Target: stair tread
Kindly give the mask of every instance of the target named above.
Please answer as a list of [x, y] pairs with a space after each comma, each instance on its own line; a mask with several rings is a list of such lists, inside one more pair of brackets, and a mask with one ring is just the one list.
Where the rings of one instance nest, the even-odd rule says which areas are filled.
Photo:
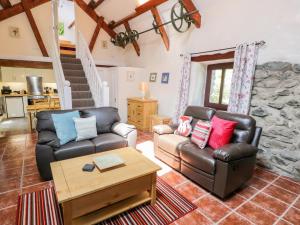
[[93, 99], [91, 98], [83, 98], [81, 99], [71, 99], [74, 101], [80, 101], [78, 100], [82, 101], [84, 100], [87, 101], [93, 101]]
[[90, 91], [72, 91], [72, 93], [88, 93], [88, 94], [92, 92]]

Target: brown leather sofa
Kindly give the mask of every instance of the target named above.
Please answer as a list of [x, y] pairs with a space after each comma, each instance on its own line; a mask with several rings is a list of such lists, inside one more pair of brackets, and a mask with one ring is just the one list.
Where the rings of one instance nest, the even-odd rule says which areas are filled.
[[256, 126], [256, 121], [250, 116], [219, 111], [209, 108], [194, 106], [189, 106], [183, 115], [193, 116], [192, 125], [194, 127], [198, 120], [210, 121], [214, 115], [220, 118], [238, 122], [232, 138], [231, 143], [224, 146], [219, 149], [214, 150], [208, 146], [202, 149], [190, 141], [190, 137], [184, 137], [176, 135], [172, 132], [178, 127], [174, 124], [167, 129], [158, 126], [154, 127], [154, 136], [155, 156], [173, 168], [219, 197], [224, 198], [232, 193], [250, 179], [253, 173], [256, 159], [257, 148], [261, 134], [262, 128]]

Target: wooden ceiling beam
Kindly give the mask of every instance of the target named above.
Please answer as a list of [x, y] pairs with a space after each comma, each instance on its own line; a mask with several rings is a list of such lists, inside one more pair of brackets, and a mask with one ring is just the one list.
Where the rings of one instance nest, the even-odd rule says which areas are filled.
[[159, 29], [159, 31], [165, 46], [168, 51], [170, 46], [170, 45], [168, 36], [164, 27], [165, 26], [161, 26], [159, 25], [162, 25], [162, 20], [156, 7], [155, 7], [151, 9], [152, 14], [156, 23], [156, 25], [157, 25], [161, 27], [157, 28]]
[[29, 22], [35, 37], [39, 47], [44, 57], [48, 57], [49, 56], [47, 52], [47, 50], [45, 46], [39, 31], [33, 16], [30, 10], [29, 0], [22, 0], [21, 2], [23, 6], [24, 10]]
[[[196, 10], [197, 10], [197, 9], [192, 0], [182, 0], [182, 2], [184, 6], [188, 13], [190, 13]], [[196, 27], [199, 28], [201, 27], [201, 16], [199, 12], [197, 12], [193, 14], [192, 13], [191, 17], [193, 20]]]
[[[135, 39], [132, 43], [135, 50], [138, 56], [140, 56], [140, 48], [136, 40]], [[128, 22], [125, 22], [124, 25], [127, 32], [130, 32], [131, 30], [131, 28]]]
[[0, 0], [0, 5], [5, 9], [12, 7], [12, 6], [9, 0]]
[[90, 8], [95, 9], [105, 1], [103, 0], [99, 0], [97, 1], [91, 0], [88, 5], [90, 6], [88, 7], [92, 7]]
[[90, 51], [92, 52], [97, 39], [99, 34], [100, 30], [102, 27], [104, 20], [103, 16], [102, 18], [101, 16], [97, 24], [92, 37], [90, 42], [89, 47]]
[[110, 27], [113, 29], [114, 29], [119, 26], [126, 23], [135, 18], [146, 12], [150, 11], [153, 7], [156, 7], [168, 1], [169, 0], [149, 0], [149, 1], [140, 6], [135, 9], [135, 12], [116, 22]]
[[[18, 3], [9, 8], [0, 10], [0, 21], [2, 21], [9, 18], [24, 12], [24, 9], [22, 3]], [[28, 5], [29, 9], [35, 8], [36, 7], [40, 5], [50, 1], [51, 0], [36, 0], [34, 1], [28, 1]]]
[[[99, 18], [100, 18], [94, 10], [95, 9], [90, 8], [83, 0], [76, 0], [77, 5], [89, 16], [97, 23], [98, 23]], [[110, 37], [114, 38], [116, 36], [116, 32], [111, 29], [105, 21], [103, 21], [102, 27]]]
[[48, 69], [52, 69], [52, 62], [37, 61], [21, 60], [4, 59], [0, 59], [0, 66], [6, 67], [10, 67], [27, 68], [31, 68]]
[[213, 54], [205, 55], [193, 56], [191, 59], [191, 61], [196, 62], [215, 61], [214, 60], [232, 59], [234, 58], [235, 51], [228, 51], [230, 52], [222, 53]]
[[168, 1], [169, 0], [150, 0], [145, 3], [135, 8], [135, 11], [142, 14], [143, 13], [144, 13], [159, 5], [160, 5]]

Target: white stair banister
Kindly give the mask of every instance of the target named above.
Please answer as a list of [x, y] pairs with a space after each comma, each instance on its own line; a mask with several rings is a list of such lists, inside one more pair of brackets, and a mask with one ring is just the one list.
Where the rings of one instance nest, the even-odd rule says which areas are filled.
[[94, 99], [95, 107], [108, 106], [109, 106], [109, 88], [107, 84], [107, 82], [102, 82], [101, 78], [98, 72], [97, 68], [90, 51], [88, 46], [82, 34], [78, 30], [77, 35], [76, 56], [76, 57], [80, 59], [88, 82], [93, 99]]
[[62, 109], [72, 109], [72, 94], [70, 84], [70, 82], [66, 80], [65, 79], [62, 67], [58, 45], [58, 41], [57, 26], [58, 23], [57, 18], [57, 10], [58, 4], [57, 0], [53, 0], [52, 3], [53, 20], [52, 21], [53, 25], [52, 34], [52, 48], [51, 55], [53, 67], [54, 72], [55, 76], [60, 103]]

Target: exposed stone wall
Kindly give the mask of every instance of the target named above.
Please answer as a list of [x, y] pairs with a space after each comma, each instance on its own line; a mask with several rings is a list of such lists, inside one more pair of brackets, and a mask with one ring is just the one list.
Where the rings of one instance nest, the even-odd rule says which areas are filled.
[[270, 62], [256, 67], [255, 77], [251, 103], [251, 109], [250, 113], [257, 121], [257, 125], [263, 127], [263, 132], [259, 146], [260, 150], [258, 156], [257, 163], [262, 166], [266, 167], [278, 173], [300, 179], [300, 64], [292, 64], [284, 62]]

